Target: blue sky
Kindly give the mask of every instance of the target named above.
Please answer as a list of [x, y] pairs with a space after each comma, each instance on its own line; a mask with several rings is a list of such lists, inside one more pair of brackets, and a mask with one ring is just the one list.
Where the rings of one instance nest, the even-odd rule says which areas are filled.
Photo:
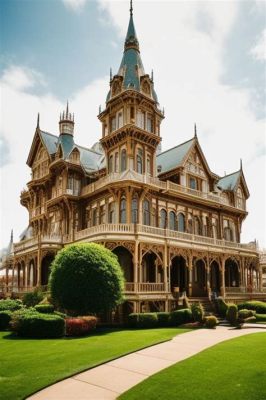
[[[200, 143], [212, 170], [221, 175], [235, 171], [239, 168], [240, 158], [243, 159], [244, 171], [251, 195], [248, 202], [249, 216], [243, 226], [242, 238], [244, 242], [256, 239], [266, 248], [265, 195], [265, 115], [266, 3], [261, 1], [229, 1], [225, 2], [185, 1], [140, 1], [134, 0], [134, 18], [140, 45], [142, 59], [147, 73], [154, 69], [155, 88], [161, 104], [166, 109], [166, 117], [162, 126], [163, 150], [192, 138], [194, 122], [197, 123]], [[0, 143], [1, 151], [1, 193], [6, 193], [1, 199], [1, 231], [0, 248], [8, 242], [10, 231], [13, 227], [16, 241], [27, 224], [27, 212], [19, 203], [20, 192], [29, 180], [30, 170], [25, 164], [34, 133], [37, 112], [41, 113], [41, 128], [58, 135], [58, 118], [68, 98], [76, 117], [75, 142], [89, 147], [101, 137], [101, 128], [97, 118], [99, 103], [103, 108], [109, 85], [109, 70], [111, 66], [116, 73], [122, 57], [123, 45], [129, 17], [129, 1], [55, 0], [1, 0], [0, 5], [1, 63], [0, 67], [1, 105]]]

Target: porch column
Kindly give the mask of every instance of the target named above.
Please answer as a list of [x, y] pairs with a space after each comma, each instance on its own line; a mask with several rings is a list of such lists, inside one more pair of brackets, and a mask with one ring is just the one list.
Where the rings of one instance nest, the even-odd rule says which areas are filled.
[[164, 247], [163, 264], [163, 270], [164, 286], [164, 290], [167, 291], [169, 290], [168, 283], [167, 275], [167, 271], [168, 265], [167, 267], [168, 261], [168, 256], [167, 258], [168, 253], [167, 249], [167, 245], [166, 243]]
[[13, 293], [14, 282], [15, 268], [15, 263], [13, 263], [12, 268], [12, 275], [11, 286], [12, 284], [11, 290]]
[[40, 239], [40, 235], [38, 235], [38, 246], [37, 263], [37, 286], [41, 286], [41, 256]]
[[222, 281], [221, 288], [221, 296], [224, 297], [225, 297], [225, 260], [223, 257], [221, 265], [221, 283]]
[[209, 261], [206, 268], [206, 280], [207, 282], [206, 283], [207, 295], [210, 299], [211, 294], [210, 279], [210, 270]]
[[[134, 291], [137, 291], [137, 284], [139, 280], [138, 273], [139, 267], [139, 263], [138, 246], [138, 241], [136, 241], [135, 242], [134, 260], [134, 262], [133, 260], [134, 276]], [[135, 308], [135, 304], [134, 302], [134, 306]]]
[[28, 286], [29, 272], [29, 262], [26, 263], [25, 261], [25, 285], [23, 285], [27, 288], [29, 285]]
[[188, 296], [191, 297], [192, 297], [192, 290], [193, 274], [193, 257], [191, 257], [193, 256], [189, 257], [189, 265], [187, 266], [188, 268], [188, 276], [189, 280], [188, 285]]
[[262, 292], [262, 288], [263, 284], [262, 279], [262, 268], [260, 265], [259, 274], [259, 292]]

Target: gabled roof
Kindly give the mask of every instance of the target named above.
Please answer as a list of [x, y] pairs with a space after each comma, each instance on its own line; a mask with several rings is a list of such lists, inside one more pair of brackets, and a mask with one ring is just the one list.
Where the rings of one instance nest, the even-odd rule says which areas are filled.
[[157, 166], [161, 166], [161, 172], [159, 173], [163, 173], [169, 171], [182, 165], [182, 163], [188, 152], [190, 150], [194, 143], [194, 138], [192, 139], [172, 148], [165, 151], [157, 155], [156, 160], [156, 162]]
[[218, 189], [225, 190], [234, 191], [236, 188], [238, 184], [241, 172], [240, 169], [239, 171], [232, 173], [221, 178], [219, 180], [216, 185]]
[[45, 131], [39, 130], [42, 140], [47, 150], [50, 155], [56, 153], [58, 138], [58, 137]]
[[67, 159], [74, 148], [75, 146], [74, 139], [72, 135], [68, 134], [61, 134], [58, 139], [57, 147], [57, 149], [60, 145], [62, 150], [64, 160], [65, 159]]

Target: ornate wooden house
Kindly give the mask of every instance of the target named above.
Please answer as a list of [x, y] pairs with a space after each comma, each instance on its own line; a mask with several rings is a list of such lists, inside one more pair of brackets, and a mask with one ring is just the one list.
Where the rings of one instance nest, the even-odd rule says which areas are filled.
[[171, 310], [184, 293], [193, 298], [209, 298], [215, 293], [233, 299], [262, 295], [262, 277], [255, 243], [240, 244], [241, 225], [247, 215], [246, 204], [249, 194], [242, 168], [231, 174], [221, 177], [211, 171], [201, 148], [196, 131], [191, 139], [164, 152], [160, 152], [160, 126], [165, 114], [160, 110], [152, 76], [145, 73], [141, 57], [131, 9], [122, 62], [116, 75], [110, 77], [110, 90], [106, 99], [106, 107], [98, 116], [102, 126], [102, 138], [91, 148], [83, 148], [74, 142], [74, 116], [67, 107], [60, 117], [59, 126], [59, 136], [43, 131], [38, 122], [27, 162], [33, 174], [26, 190], [21, 193], [21, 203], [29, 212], [29, 226], [18, 243], [14, 243], [5, 259], [7, 275], [7, 292], [25, 292], [37, 286], [47, 286], [50, 265], [56, 253], [64, 246], [70, 243], [95, 241], [102, 244], [117, 254], [126, 278], [124, 313], [154, 310]]

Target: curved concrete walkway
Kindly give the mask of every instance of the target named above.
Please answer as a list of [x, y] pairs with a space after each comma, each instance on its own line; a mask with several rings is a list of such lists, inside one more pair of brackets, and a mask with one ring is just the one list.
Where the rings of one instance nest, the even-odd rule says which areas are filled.
[[104, 400], [115, 399], [121, 394], [145, 379], [161, 370], [198, 353], [205, 349], [223, 341], [231, 339], [248, 334], [253, 333], [266, 331], [266, 325], [255, 326], [250, 324], [244, 329], [237, 330], [230, 327], [222, 326], [218, 326], [216, 330], [206, 329], [197, 330], [175, 336], [172, 340], [158, 344], [111, 361], [59, 382], [40, 391], [27, 399], [29, 400]]

